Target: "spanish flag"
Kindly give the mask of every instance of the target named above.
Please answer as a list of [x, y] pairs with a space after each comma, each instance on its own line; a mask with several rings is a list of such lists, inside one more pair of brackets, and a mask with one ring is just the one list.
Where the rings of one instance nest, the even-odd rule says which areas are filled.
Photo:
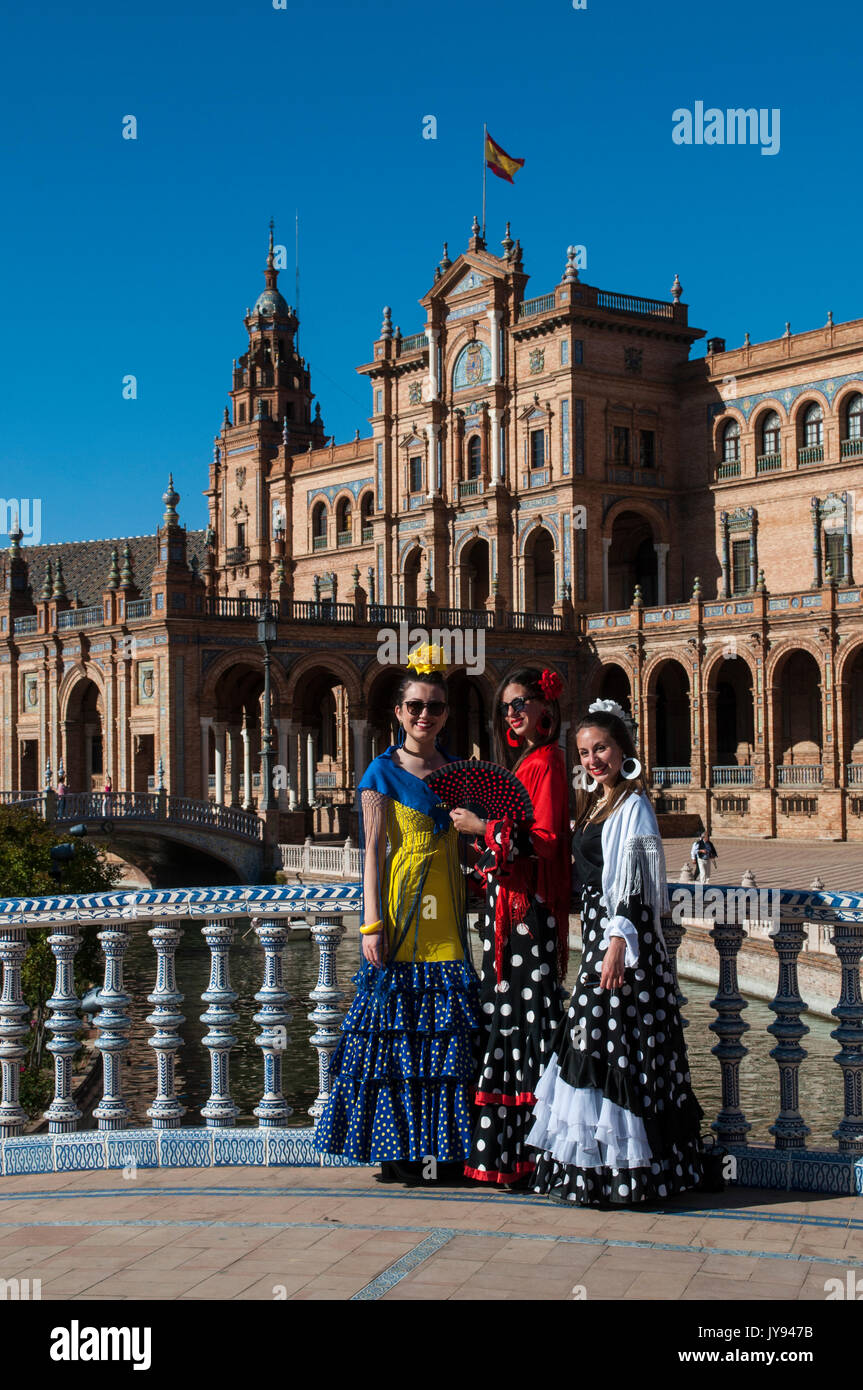
[[516, 158], [509, 155], [486, 132], [485, 143], [485, 153], [486, 165], [494, 174], [510, 183], [514, 182], [512, 175], [524, 165], [524, 159]]

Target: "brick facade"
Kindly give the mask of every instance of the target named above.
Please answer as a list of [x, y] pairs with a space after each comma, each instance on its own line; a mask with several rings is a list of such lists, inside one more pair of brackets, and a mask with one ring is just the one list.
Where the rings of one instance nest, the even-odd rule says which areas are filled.
[[[405, 337], [385, 308], [381, 332], [359, 373], [369, 380], [371, 436], [336, 445], [328, 436], [297, 341], [298, 320], [278, 290], [271, 233], [264, 289], [244, 321], [249, 346], [233, 367], [230, 396], [209, 469], [207, 533], [184, 531], [171, 485], [156, 536], [22, 549], [16, 537], [0, 558], [0, 786], [41, 786], [46, 756], [79, 788], [98, 785], [110, 769], [115, 789], [147, 790], [161, 773], [171, 792], [247, 805], [256, 799], [263, 660], [255, 624], [264, 595], [280, 605], [272, 668], [276, 757], [290, 784], [279, 791], [284, 835], [346, 830], [355, 777], [389, 734], [393, 670], [377, 662], [379, 631], [426, 626], [485, 641], [484, 672], [463, 661], [453, 680], [451, 731], [454, 750], [485, 755], [494, 687], [518, 663], [541, 660], [566, 676], [565, 730], [597, 695], [619, 699], [631, 711], [662, 812], [700, 818], [716, 834], [863, 839], [863, 601], [854, 581], [857, 485], [863, 480], [863, 320], [730, 350], [710, 338], [706, 358], [689, 360], [701, 330], [691, 327], [676, 277], [669, 302], [639, 298], [582, 284], [571, 250], [559, 285], [528, 299], [521, 247], [506, 232], [501, 256], [490, 252], [475, 222], [466, 251], [452, 263], [446, 251], [421, 302], [426, 321]], [[318, 809], [308, 810], [312, 775]]]

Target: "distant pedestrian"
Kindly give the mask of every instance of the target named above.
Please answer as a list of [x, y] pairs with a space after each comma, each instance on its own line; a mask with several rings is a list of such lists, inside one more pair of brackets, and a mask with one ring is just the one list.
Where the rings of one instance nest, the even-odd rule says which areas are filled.
[[103, 790], [103, 814], [107, 814], [110, 810], [112, 793], [112, 782], [110, 774], [106, 774]]
[[67, 788], [64, 780], [61, 778], [58, 782], [56, 792], [57, 800], [62, 801], [65, 799]]
[[718, 856], [714, 846], [706, 834], [702, 834], [694, 842], [691, 849], [690, 858], [697, 865], [700, 883], [709, 883], [711, 874], [712, 861], [718, 861]]

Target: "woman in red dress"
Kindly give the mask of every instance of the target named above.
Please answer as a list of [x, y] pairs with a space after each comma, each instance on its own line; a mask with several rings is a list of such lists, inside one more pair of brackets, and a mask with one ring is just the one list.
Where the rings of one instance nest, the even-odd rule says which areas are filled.
[[450, 812], [458, 831], [478, 835], [479, 864], [487, 890], [480, 991], [484, 1031], [475, 1102], [476, 1108], [471, 1150], [464, 1172], [475, 1180], [512, 1187], [528, 1185], [535, 1161], [523, 1142], [532, 1122], [535, 1086], [551, 1052], [551, 1043], [564, 1008], [562, 985], [567, 965], [570, 896], [571, 892], [569, 798], [564, 751], [559, 747], [561, 677], [555, 672], [529, 667], [516, 671], [497, 693], [494, 718], [495, 758], [514, 771], [529, 793], [535, 818], [524, 826], [505, 819], [484, 821], [463, 808]]

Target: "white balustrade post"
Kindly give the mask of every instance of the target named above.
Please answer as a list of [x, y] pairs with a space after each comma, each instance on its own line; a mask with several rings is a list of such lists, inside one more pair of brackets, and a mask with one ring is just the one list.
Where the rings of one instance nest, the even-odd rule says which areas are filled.
[[310, 1040], [318, 1053], [319, 1075], [319, 1093], [308, 1113], [316, 1121], [323, 1112], [330, 1092], [329, 1077], [330, 1062], [340, 1037], [342, 1014], [337, 1006], [345, 994], [338, 986], [336, 960], [336, 952], [346, 930], [339, 914], [316, 919], [311, 937], [319, 949], [319, 972], [317, 984], [310, 997], [317, 1007], [307, 1016], [316, 1029]]
[[283, 1094], [283, 1064], [289, 1040], [286, 1031], [290, 1016], [286, 1008], [289, 998], [283, 982], [283, 951], [289, 937], [289, 928], [282, 923], [253, 919], [253, 926], [265, 953], [264, 982], [254, 997], [261, 1007], [253, 1017], [261, 1031], [254, 1041], [262, 1049], [264, 1064], [264, 1094], [253, 1112], [262, 1128], [285, 1127], [292, 1111]]
[[102, 1054], [103, 1076], [103, 1097], [93, 1113], [100, 1130], [116, 1130], [125, 1128], [128, 1123], [128, 1106], [122, 1095], [121, 1057], [130, 1045], [127, 1035], [132, 1022], [128, 1014], [129, 997], [123, 990], [123, 959], [129, 943], [129, 933], [117, 927], [97, 933], [105, 958], [104, 984], [98, 995], [99, 1011], [94, 1021], [100, 1032], [96, 1046]]
[[0, 960], [3, 966], [2, 994], [0, 994], [0, 1068], [2, 1072], [2, 1099], [0, 1103], [0, 1138], [10, 1138], [20, 1133], [29, 1118], [20, 1103], [20, 1069], [27, 1056], [27, 1048], [24, 1042], [29, 1033], [29, 1009], [23, 998], [21, 986], [21, 972], [27, 949], [27, 933], [24, 927], [4, 927], [0, 933]]
[[175, 1093], [175, 1075], [176, 1053], [184, 1044], [178, 1030], [186, 1019], [178, 1010], [185, 996], [177, 990], [175, 972], [175, 954], [184, 932], [177, 926], [159, 925], [148, 931], [157, 954], [156, 986], [147, 999], [155, 1008], [145, 1021], [156, 1030], [147, 1043], [156, 1053], [157, 1073], [157, 1094], [147, 1113], [154, 1129], [170, 1129], [179, 1127], [181, 1118], [187, 1109], [177, 1099]]
[[81, 1030], [81, 1021], [78, 1014], [81, 1002], [74, 992], [74, 958], [80, 946], [77, 927], [71, 926], [68, 930], [50, 935], [47, 941], [55, 957], [56, 969], [54, 991], [46, 1006], [53, 1012], [47, 1026], [53, 1035], [46, 1048], [54, 1056], [55, 1074], [55, 1096], [43, 1117], [49, 1121], [49, 1133], [58, 1134], [75, 1131], [82, 1113], [72, 1097], [72, 1058], [78, 1049], [77, 1035]]
[[238, 995], [230, 988], [229, 967], [229, 954], [235, 931], [233, 922], [208, 921], [201, 929], [211, 953], [211, 972], [208, 987], [201, 997], [209, 1007], [199, 1020], [210, 1028], [201, 1043], [210, 1051], [211, 1079], [211, 1094], [201, 1113], [208, 1127], [229, 1127], [234, 1125], [239, 1111], [232, 1101], [229, 1092], [229, 1061], [230, 1053], [237, 1040], [232, 1031], [238, 1016], [231, 1008]]

